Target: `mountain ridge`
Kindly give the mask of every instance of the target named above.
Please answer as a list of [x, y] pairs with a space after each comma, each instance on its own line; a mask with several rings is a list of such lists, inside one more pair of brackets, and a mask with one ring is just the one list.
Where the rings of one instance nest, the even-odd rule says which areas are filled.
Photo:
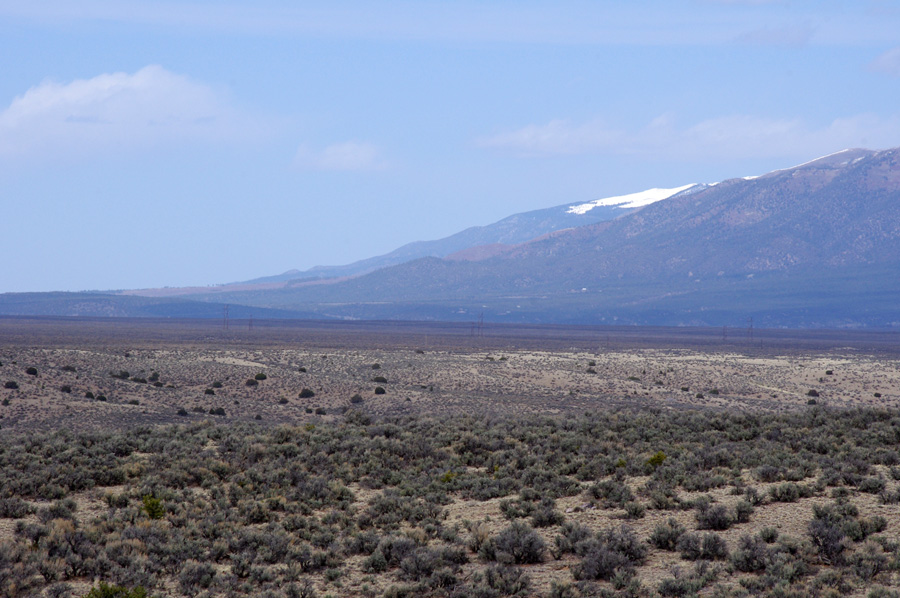
[[[851, 289], [829, 289], [834, 284], [866, 286], [865, 273], [886, 278], [872, 288], [889, 296], [900, 271], [900, 170], [896, 151], [846, 150], [797, 166], [754, 177], [730, 179], [688, 195], [657, 202], [616, 219], [550, 233], [538, 239], [463, 260], [425, 258], [315, 289], [300, 285], [273, 292], [266, 298], [243, 297], [272, 306], [312, 309], [336, 317], [386, 317], [406, 311], [435, 318], [486, 308], [488, 318], [514, 317], [516, 301], [546, 302], [542, 318], [550, 320], [568, 304], [587, 321], [594, 321], [597, 309], [610, 313], [643, 305], [647, 316], [630, 320], [649, 324], [670, 305], [678, 304], [681, 315], [659, 316], [670, 323], [717, 323], [714, 318], [706, 319], [677, 298], [692, 298], [705, 312], [713, 313], [727, 309], [729, 292], [756, 293], [773, 307], [784, 301], [795, 316], [771, 319], [773, 325], [819, 325], [829, 305], [821, 296], [834, 290], [835, 322], [891, 325], [900, 319], [895, 306], [882, 298], [870, 306], [883, 315], [872, 318], [866, 297], [855, 296], [850, 306], [843, 304]], [[819, 307], [814, 319], [802, 317], [804, 302]], [[720, 298], [719, 304], [705, 300], [703, 293]], [[392, 303], [395, 312], [374, 306]]]
[[[463, 248], [443, 255], [420, 257], [365, 273], [331, 278], [290, 278], [282, 281], [180, 290], [184, 302], [237, 305], [311, 317], [353, 319], [484, 320], [502, 322], [667, 325], [733, 325], [750, 317], [765, 326], [794, 327], [900, 326], [900, 172], [900, 149], [879, 150], [847, 149], [786, 169], [677, 190], [665, 199], [623, 211], [620, 206], [591, 223], [565, 228], [555, 219], [552, 229], [520, 243], [470, 244], [478, 235], [471, 232]], [[492, 224], [491, 240], [504, 231], [545, 230], [547, 220], [582, 204], [570, 204], [514, 215]], [[439, 241], [454, 238], [449, 247], [478, 226]], [[4, 296], [0, 296], [0, 313], [5, 313]]]

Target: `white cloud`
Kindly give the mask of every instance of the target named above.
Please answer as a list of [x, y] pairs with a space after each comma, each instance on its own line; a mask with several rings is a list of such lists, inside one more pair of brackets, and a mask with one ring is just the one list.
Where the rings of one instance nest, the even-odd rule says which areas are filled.
[[871, 70], [886, 73], [890, 75], [900, 77], [900, 47], [896, 47], [878, 56], [869, 66]]
[[50, 155], [61, 153], [87, 155], [101, 151], [141, 148], [161, 143], [195, 140], [216, 140], [235, 135], [247, 125], [238, 113], [227, 106], [217, 91], [186, 76], [175, 74], [159, 66], [150, 65], [133, 74], [111, 73], [65, 83], [46, 81], [17, 97], [0, 114], [0, 155], [15, 156]]
[[852, 147], [885, 148], [900, 145], [900, 115], [885, 117], [872, 114], [862, 114], [833, 120], [824, 126], [814, 127], [799, 119], [778, 119], [748, 115], [734, 115], [715, 118], [680, 127], [670, 115], [658, 117], [637, 132], [609, 128], [596, 121], [579, 124], [556, 120], [543, 125], [528, 125], [517, 130], [479, 139], [477, 143], [482, 147], [509, 151], [522, 156], [573, 154], [628, 155], [651, 159], [705, 161], [736, 159], [791, 157], [807, 157]]
[[306, 146], [301, 146], [296, 153], [294, 160], [294, 167], [305, 170], [334, 171], [377, 171], [386, 169], [389, 164], [378, 147], [370, 143], [357, 141], [347, 141], [330, 145], [321, 150], [314, 150]]
[[578, 125], [574, 125], [567, 120], [553, 120], [543, 125], [528, 125], [522, 128], [477, 140], [479, 146], [492, 148], [509, 149], [524, 155], [573, 154], [591, 153], [618, 146], [625, 141], [625, 136], [622, 132], [613, 130], [600, 121], [593, 121]]

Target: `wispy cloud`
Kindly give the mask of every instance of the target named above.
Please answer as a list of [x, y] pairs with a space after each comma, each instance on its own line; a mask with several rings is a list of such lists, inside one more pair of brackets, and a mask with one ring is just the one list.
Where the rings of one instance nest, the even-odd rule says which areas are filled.
[[735, 40], [739, 43], [755, 45], [772, 46], [801, 47], [808, 45], [812, 39], [816, 29], [809, 23], [795, 24], [778, 27], [764, 27], [744, 32], [738, 35]]
[[481, 138], [475, 141], [481, 147], [512, 152], [523, 157], [545, 156], [567, 154], [628, 155], [649, 159], [714, 161], [732, 159], [787, 157], [804, 157], [851, 147], [885, 148], [900, 145], [900, 115], [885, 117], [872, 114], [860, 114], [834, 120], [826, 125], [814, 127], [800, 119], [781, 119], [747, 115], [730, 115], [705, 120], [686, 126], [680, 126], [670, 114], [658, 117], [638, 131], [611, 128], [596, 120], [580, 124], [558, 119], [542, 125], [528, 125], [519, 129]]
[[869, 65], [871, 70], [885, 73], [894, 76], [900, 77], [900, 47], [896, 47], [880, 55]]
[[245, 118], [228, 106], [219, 93], [211, 87], [158, 66], [147, 66], [134, 73], [111, 73], [65, 83], [47, 81], [32, 88], [13, 100], [0, 114], [0, 155], [15, 156], [56, 155], [62, 153], [86, 155], [101, 151], [141, 148], [174, 141], [215, 140], [242, 134], [251, 128]]
[[515, 130], [477, 139], [478, 145], [488, 148], [506, 149], [525, 155], [578, 154], [602, 151], [621, 146], [627, 142], [627, 137], [624, 132], [611, 129], [603, 121], [596, 120], [576, 125], [566, 120], [553, 120], [545, 124], [531, 124]]
[[360, 172], [380, 171], [388, 168], [389, 164], [378, 147], [368, 142], [352, 141], [347, 141], [330, 145], [320, 150], [316, 150], [304, 145], [299, 148], [295, 156], [293, 164], [297, 168], [302, 170]]

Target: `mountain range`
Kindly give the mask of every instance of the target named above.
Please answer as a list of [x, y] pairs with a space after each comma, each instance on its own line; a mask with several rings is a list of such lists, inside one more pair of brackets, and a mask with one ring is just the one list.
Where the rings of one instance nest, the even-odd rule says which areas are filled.
[[[441, 240], [413, 243], [390, 253], [344, 266], [320, 267], [211, 288], [128, 291], [104, 301], [168, 301], [161, 310], [172, 315], [198, 302], [214, 310], [227, 303], [273, 314], [323, 318], [473, 320], [552, 323], [739, 326], [749, 321], [769, 327], [900, 327], [900, 150], [853, 149], [757, 177], [736, 178], [709, 185], [694, 184], [517, 214], [488, 226], [471, 228]], [[65, 302], [79, 299], [56, 296], [52, 302], [57, 315], [66, 314]], [[12, 296], [0, 294], [0, 313], [11, 313]], [[28, 300], [32, 312], [43, 310], [38, 294]], [[81, 297], [82, 313], [90, 302]]]

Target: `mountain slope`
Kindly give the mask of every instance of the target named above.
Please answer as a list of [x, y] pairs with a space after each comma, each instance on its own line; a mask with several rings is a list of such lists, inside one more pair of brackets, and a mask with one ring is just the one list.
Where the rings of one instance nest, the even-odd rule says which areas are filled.
[[733, 179], [697, 192], [655, 203], [615, 220], [554, 232], [540, 239], [465, 260], [422, 259], [335, 284], [310, 286], [300, 283], [262, 294], [237, 294], [230, 299], [270, 306], [310, 309], [341, 317], [400, 317], [469, 318], [483, 310], [486, 318], [504, 320], [659, 323], [716, 325], [755, 315], [771, 325], [890, 325], [900, 321], [895, 292], [900, 291], [900, 151], [846, 150], [819, 160], [752, 179]]
[[695, 192], [708, 186], [700, 184], [690, 184], [672, 189], [650, 189], [646, 191], [627, 195], [605, 198], [581, 204], [569, 203], [549, 208], [515, 214], [489, 225], [471, 227], [453, 235], [437, 240], [412, 242], [386, 254], [339, 266], [317, 266], [305, 271], [291, 270], [282, 274], [254, 279], [241, 284], [261, 284], [306, 279], [318, 279], [354, 276], [425, 257], [443, 257], [477, 247], [491, 245], [513, 245], [523, 243], [555, 231], [611, 220], [631, 212], [650, 203]]

